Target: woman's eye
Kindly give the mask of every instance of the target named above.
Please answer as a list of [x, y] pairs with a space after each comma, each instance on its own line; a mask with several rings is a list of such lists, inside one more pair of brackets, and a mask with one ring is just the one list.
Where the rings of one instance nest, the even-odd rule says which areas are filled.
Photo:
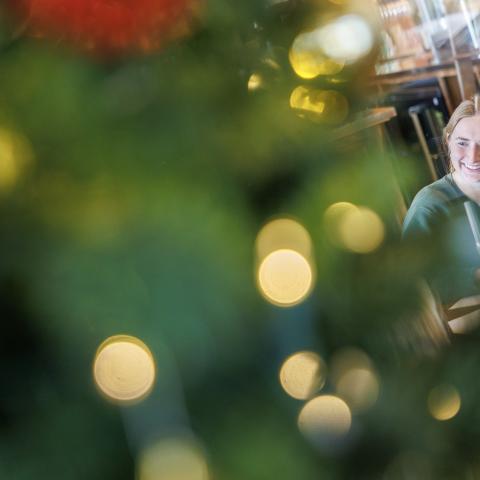
[[457, 145], [462, 147], [466, 147], [468, 146], [468, 142], [464, 141], [459, 141], [458, 140]]

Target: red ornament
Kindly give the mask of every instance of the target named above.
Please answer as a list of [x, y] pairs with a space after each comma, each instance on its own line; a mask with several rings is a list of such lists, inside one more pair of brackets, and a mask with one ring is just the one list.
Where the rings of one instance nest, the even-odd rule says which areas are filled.
[[36, 36], [44, 36], [71, 43], [82, 48], [105, 54], [133, 51], [149, 52], [158, 49], [170, 40], [184, 35], [188, 32], [197, 1], [187, 0], [7, 0], [12, 8], [26, 24], [27, 29]]

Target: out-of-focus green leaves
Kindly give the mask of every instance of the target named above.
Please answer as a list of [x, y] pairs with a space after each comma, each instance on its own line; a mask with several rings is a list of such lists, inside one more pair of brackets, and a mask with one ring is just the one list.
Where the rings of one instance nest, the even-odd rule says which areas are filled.
[[[85, 404], [60, 402], [56, 397], [50, 398], [48, 409], [37, 415], [27, 417], [17, 426], [13, 435], [3, 438], [0, 444], [0, 475], [16, 480], [26, 480], [33, 477], [45, 479], [60, 477], [71, 480], [79, 480], [86, 477], [94, 479], [109, 478], [132, 478], [132, 468], [128, 466], [128, 450], [121, 434], [121, 426], [113, 417], [98, 409], [94, 409]], [[121, 452], [124, 457], [120, 462], [111, 461]]]
[[[31, 194], [36, 204], [37, 220], [44, 230], [29, 241], [33, 255], [24, 273], [31, 279], [36, 303], [48, 320], [44, 326], [50, 333], [61, 336], [64, 341], [87, 342], [91, 348], [107, 336], [120, 332], [164, 338], [175, 347], [181, 362], [194, 369], [224, 353], [231, 352], [231, 347], [247, 333], [242, 315], [243, 305], [251, 303], [255, 295], [251, 281], [251, 229], [246, 212], [231, 193], [221, 194], [222, 189], [212, 184], [207, 190], [185, 179], [171, 177], [137, 184], [126, 181], [121, 185], [106, 178], [81, 185], [57, 175], [40, 181]], [[15, 255], [25, 255], [24, 251], [11, 252], [13, 264]], [[38, 249], [41, 243], [41, 256]]]

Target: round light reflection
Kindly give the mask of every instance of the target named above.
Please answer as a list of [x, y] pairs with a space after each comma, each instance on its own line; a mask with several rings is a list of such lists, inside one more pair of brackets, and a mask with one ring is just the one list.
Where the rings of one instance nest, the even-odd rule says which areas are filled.
[[353, 412], [362, 412], [368, 409], [374, 405], [378, 397], [379, 391], [379, 383], [376, 375], [372, 370], [365, 368], [352, 368], [344, 373], [339, 379], [336, 386], [336, 390], [339, 396], [346, 400]]
[[305, 257], [309, 258], [311, 254], [312, 244], [310, 236], [306, 229], [298, 222], [289, 218], [278, 218], [267, 223], [260, 231], [257, 236], [256, 243], [257, 256], [262, 259], [272, 252], [283, 248], [297, 251]]
[[128, 335], [118, 335], [109, 338], [101, 344], [97, 351], [94, 362], [93, 369], [94, 380], [99, 390], [109, 399], [119, 403], [133, 403], [141, 400], [149, 394], [155, 381], [155, 363], [152, 354], [146, 345], [139, 339]]
[[354, 14], [350, 14], [341, 17], [321, 28], [318, 32], [318, 38], [321, 46], [326, 55], [337, 61], [342, 61], [347, 63], [351, 63], [356, 61], [370, 52], [374, 43], [374, 37], [370, 26], [362, 16]]
[[323, 53], [321, 46], [318, 41], [317, 31], [300, 33], [295, 39], [289, 51], [289, 58], [292, 68], [299, 77], [306, 79], [311, 79], [321, 75], [333, 75], [337, 74], [343, 69], [344, 63], [341, 61], [333, 60]]
[[345, 215], [350, 211], [358, 210], [358, 207], [352, 203], [348, 202], [336, 202], [327, 208], [324, 213], [324, 223], [327, 234], [330, 239], [333, 243], [337, 245], [341, 245], [341, 241], [339, 232], [339, 228]]
[[332, 357], [331, 362], [331, 373], [334, 383], [337, 383], [345, 373], [352, 369], [372, 369], [372, 362], [367, 354], [361, 349], [354, 347], [345, 347], [336, 351]]
[[313, 273], [311, 265], [303, 255], [291, 249], [280, 249], [271, 253], [262, 261], [258, 270], [258, 286], [261, 292], [267, 300], [276, 305], [286, 307], [296, 305], [306, 298], [313, 286]]
[[281, 385], [286, 392], [295, 399], [308, 399], [323, 387], [326, 379], [326, 365], [319, 355], [313, 352], [307, 351], [303, 351], [294, 354], [287, 358], [281, 367], [279, 375]]
[[364, 254], [372, 252], [380, 246], [383, 241], [385, 234], [384, 224], [378, 215], [373, 211], [364, 207], [360, 207], [348, 211], [343, 215], [338, 227], [338, 233], [340, 241], [345, 248], [353, 252]]
[[334, 90], [323, 90], [298, 86], [292, 92], [290, 98], [290, 106], [300, 114], [308, 114], [312, 120], [334, 125], [342, 122], [347, 117], [349, 109], [348, 101], [341, 93]]
[[461, 401], [459, 393], [457, 389], [451, 385], [444, 384], [446, 385], [440, 385], [432, 389], [429, 394], [427, 402], [429, 411], [434, 418], [438, 420], [443, 421], [451, 419], [460, 411]]
[[350, 410], [347, 404], [341, 399], [332, 395], [321, 395], [307, 402], [300, 412], [298, 419], [298, 426], [304, 435], [313, 440], [331, 439], [334, 440], [342, 437], [350, 430], [352, 418]]
[[363, 412], [374, 405], [378, 397], [380, 387], [379, 380], [372, 362], [367, 354], [358, 348], [348, 347], [336, 351], [331, 360], [331, 376], [336, 389], [336, 393], [346, 401], [351, 409], [356, 413]]

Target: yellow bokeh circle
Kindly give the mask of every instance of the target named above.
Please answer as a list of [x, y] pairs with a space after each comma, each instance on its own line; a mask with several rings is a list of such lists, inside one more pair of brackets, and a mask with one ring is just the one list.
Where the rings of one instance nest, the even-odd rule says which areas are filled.
[[311, 79], [321, 75], [335, 75], [342, 71], [344, 64], [341, 60], [333, 60], [324, 54], [319, 43], [316, 39], [316, 31], [300, 33], [293, 42], [289, 51], [289, 60], [292, 68], [298, 76], [304, 79]]
[[258, 258], [263, 259], [269, 254], [276, 250], [283, 249], [290, 249], [298, 252], [306, 258], [310, 258], [312, 251], [312, 242], [309, 234], [305, 227], [295, 220], [291, 218], [277, 218], [265, 224], [257, 235], [256, 244], [256, 249]]
[[284, 390], [292, 397], [298, 399], [307, 399], [313, 396], [319, 390], [323, 387], [326, 379], [326, 367], [325, 363], [318, 354], [310, 351], [302, 351], [289, 356], [283, 363], [279, 373], [279, 380]]
[[279, 249], [266, 256], [260, 264], [257, 279], [259, 290], [268, 301], [276, 305], [285, 307], [296, 305], [306, 298], [312, 289], [314, 277], [312, 267], [307, 259], [298, 252], [290, 249]]
[[343, 400], [336, 396], [330, 395], [321, 395], [307, 402], [300, 412], [298, 419], [298, 425], [303, 434], [310, 438], [326, 438], [337, 439], [347, 434], [351, 427], [352, 417], [351, 412], [348, 406]]
[[155, 382], [156, 370], [154, 359], [148, 347], [138, 338], [126, 335], [116, 335], [105, 340], [98, 349], [93, 363], [93, 374], [95, 383], [100, 392], [112, 401], [119, 403], [135, 403], [145, 398], [150, 392]]
[[460, 395], [457, 389], [451, 385], [446, 384], [440, 385], [432, 389], [429, 394], [427, 402], [429, 411], [434, 418], [441, 421], [448, 420], [456, 416], [460, 409], [461, 405], [461, 400]]
[[348, 101], [344, 95], [337, 91], [333, 90], [325, 90], [302, 86], [297, 86], [292, 92], [290, 96], [290, 107], [298, 113], [303, 115], [307, 115], [311, 120], [332, 125], [336, 125], [342, 123], [348, 115], [349, 109]]
[[379, 216], [373, 210], [363, 207], [359, 207], [356, 209], [350, 209], [343, 215], [338, 227], [338, 236], [343, 247], [353, 252], [364, 254], [369, 253], [377, 249], [383, 241], [385, 236], [385, 230], [383, 222]]

